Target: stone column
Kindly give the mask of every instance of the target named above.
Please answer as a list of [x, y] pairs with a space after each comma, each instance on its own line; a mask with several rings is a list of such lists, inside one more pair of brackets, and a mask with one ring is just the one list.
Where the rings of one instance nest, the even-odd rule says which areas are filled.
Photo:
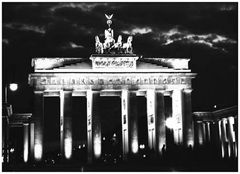
[[211, 139], [211, 146], [214, 147], [214, 151], [217, 153], [214, 153], [218, 156], [220, 153], [221, 155], [221, 140], [219, 136], [218, 121], [213, 121], [212, 124], [211, 128], [212, 132]]
[[229, 142], [228, 147], [229, 153], [229, 157], [234, 157], [235, 155], [235, 150], [234, 146], [235, 142], [235, 134], [233, 126], [234, 124], [234, 117], [229, 117], [227, 118], [228, 126], [228, 132]]
[[63, 157], [64, 155], [64, 99], [65, 99], [64, 95], [64, 91], [60, 91], [59, 95], [60, 99], [60, 123], [59, 121], [60, 129], [60, 152]]
[[235, 158], [239, 157], [238, 156], [238, 116], [236, 116], [238, 115], [234, 116], [234, 121], [233, 125], [234, 135], [235, 138], [233, 139], [235, 140], [234, 143], [234, 148]]
[[211, 133], [210, 128], [210, 122], [206, 122], [205, 127], [206, 125], [206, 139], [209, 144], [211, 140], [211, 136], [210, 131]]
[[228, 140], [226, 127], [227, 125], [226, 126], [227, 122], [227, 120], [228, 119], [224, 118], [222, 120], [221, 132], [222, 130], [222, 139], [223, 147], [222, 147], [224, 151], [225, 156], [223, 157], [225, 157], [229, 156], [228, 151], [228, 147], [227, 143], [228, 145]]
[[44, 107], [43, 96], [43, 92], [41, 91], [42, 92], [35, 91], [34, 94], [34, 108], [33, 119], [35, 124], [34, 129], [34, 158], [36, 161], [40, 161], [42, 160], [43, 152], [43, 127], [44, 115], [43, 111]]
[[34, 160], [34, 123], [30, 123], [30, 159], [33, 160]]
[[164, 96], [163, 92], [158, 92], [156, 95], [157, 99], [156, 116], [156, 134], [157, 140], [156, 138], [157, 146], [157, 150], [160, 155], [162, 155], [162, 151], [165, 146], [166, 149], [166, 132], [165, 119], [165, 115]]
[[96, 93], [93, 93], [93, 97], [92, 116], [92, 122], [93, 140], [93, 149], [94, 157], [95, 159], [99, 159], [101, 156], [102, 150], [101, 139], [102, 141], [101, 134], [101, 125], [99, 111], [99, 106], [100, 94], [98, 92], [94, 92]]
[[148, 144], [150, 149], [156, 150], [156, 125], [155, 121], [156, 117], [156, 97], [155, 90], [153, 89], [149, 89], [146, 94], [147, 100], [147, 114], [148, 132]]
[[138, 120], [137, 115], [138, 117], [137, 110], [137, 100], [136, 93], [134, 92], [130, 92], [129, 98], [130, 96], [129, 105], [131, 107], [127, 108], [129, 109], [129, 128], [130, 142], [131, 146], [130, 144], [131, 153], [134, 154], [138, 153]]
[[29, 123], [24, 123], [23, 126], [23, 159], [25, 163], [28, 162], [29, 152]]
[[203, 144], [205, 144], [207, 140], [206, 129], [206, 122], [203, 121], [202, 123], [203, 137]]
[[225, 154], [224, 147], [222, 131], [222, 120], [219, 120], [218, 123], [218, 129], [220, 144], [219, 142], [220, 146], [221, 157], [224, 158]]
[[87, 160], [90, 164], [92, 161], [92, 150], [93, 152], [92, 145], [92, 105], [93, 95], [91, 90], [88, 90], [86, 94], [87, 102], [87, 151], [88, 155], [86, 156], [88, 156]]
[[180, 89], [175, 89], [177, 90], [173, 90], [172, 95], [172, 116], [176, 123], [176, 127], [173, 129], [174, 143], [177, 144], [182, 144], [183, 142], [183, 119], [182, 121], [183, 115], [183, 102], [182, 98], [183, 98], [182, 94], [182, 90]]
[[126, 159], [129, 151], [129, 133], [128, 124], [129, 120], [128, 122], [129, 114], [129, 95], [128, 90], [122, 90], [121, 99], [121, 113], [122, 129], [122, 138], [123, 154], [123, 159]]
[[234, 117], [230, 117], [228, 118], [229, 124], [229, 131], [230, 129], [229, 133], [230, 135], [228, 136], [232, 138], [230, 138], [231, 140], [232, 151], [233, 153], [231, 154], [235, 157], [237, 157], [237, 153], [236, 148], [237, 148], [236, 141], [236, 135], [234, 129], [235, 120]]
[[203, 132], [203, 125], [202, 127], [203, 122], [201, 121], [197, 121], [197, 129], [196, 127], [197, 131], [198, 145], [201, 145], [199, 146], [203, 145], [204, 141]]
[[63, 133], [64, 133], [63, 137], [64, 141], [64, 158], [67, 159], [71, 159], [72, 155], [72, 113], [71, 115], [72, 107], [72, 92], [70, 91], [64, 91], [64, 102], [63, 107], [64, 119], [64, 123], [63, 127], [64, 129]]
[[95, 160], [96, 159], [100, 158], [101, 154], [101, 127], [99, 115], [99, 110], [98, 106], [99, 100], [99, 93], [88, 90], [87, 93], [87, 136], [88, 154], [88, 162], [91, 163], [93, 159], [93, 156]]
[[192, 112], [191, 98], [191, 94], [192, 90], [190, 89], [185, 89], [183, 90], [184, 100], [184, 106], [183, 123], [183, 144], [188, 147], [189, 146], [194, 146], [194, 128]]
[[2, 116], [2, 141], [3, 157], [3, 161], [2, 161], [4, 164], [9, 163], [9, 156], [10, 158], [9, 151], [9, 133], [10, 129], [9, 122], [9, 116]]

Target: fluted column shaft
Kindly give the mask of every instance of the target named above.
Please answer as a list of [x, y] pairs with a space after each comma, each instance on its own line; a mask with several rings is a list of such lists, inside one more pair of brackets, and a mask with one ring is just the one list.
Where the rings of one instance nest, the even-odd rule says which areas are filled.
[[138, 151], [138, 120], [137, 115], [138, 117], [137, 108], [137, 100], [136, 93], [134, 92], [129, 92], [129, 127], [130, 133], [129, 131], [130, 139], [130, 146], [131, 152], [132, 154], [136, 154]]
[[153, 89], [149, 89], [146, 94], [147, 102], [147, 115], [148, 133], [148, 144], [150, 149], [156, 150], [156, 105], [156, 97], [155, 90]]
[[43, 156], [43, 127], [44, 115], [43, 111], [44, 107], [43, 96], [43, 92], [34, 92], [34, 111], [33, 115], [34, 125], [34, 157], [36, 161], [41, 161]]
[[172, 116], [176, 123], [176, 125], [173, 129], [174, 143], [177, 144], [182, 144], [183, 142], [183, 97], [182, 90], [180, 89], [175, 89], [177, 90], [173, 90], [172, 95]]
[[192, 113], [191, 95], [192, 90], [190, 89], [184, 89], [183, 92], [183, 103], [184, 107], [183, 122], [183, 144], [186, 146], [194, 146], [194, 127]]
[[24, 123], [23, 126], [23, 159], [25, 163], [28, 162], [29, 154], [29, 123]]
[[157, 150], [160, 155], [161, 155], [164, 147], [166, 147], [166, 135], [165, 118], [165, 111], [164, 96], [163, 92], [158, 92], [156, 95], [157, 99], [156, 110], [156, 134], [157, 138], [156, 140], [157, 146]]
[[62, 142], [64, 147], [63, 150], [64, 154], [64, 158], [66, 159], [70, 159], [72, 156], [72, 113], [71, 115], [72, 107], [72, 92], [70, 91], [64, 91], [64, 95], [63, 112], [64, 116], [63, 120], [64, 125], [63, 123], [63, 142]]
[[121, 97], [121, 113], [122, 129], [122, 137], [123, 159], [126, 159], [129, 151], [129, 120], [129, 94], [128, 90], [122, 90]]
[[88, 90], [87, 93], [87, 136], [88, 154], [88, 162], [91, 163], [93, 159], [97, 159], [101, 157], [101, 149], [102, 151], [101, 142], [101, 127], [99, 115], [99, 102], [100, 96], [98, 92], [93, 92], [95, 91]]

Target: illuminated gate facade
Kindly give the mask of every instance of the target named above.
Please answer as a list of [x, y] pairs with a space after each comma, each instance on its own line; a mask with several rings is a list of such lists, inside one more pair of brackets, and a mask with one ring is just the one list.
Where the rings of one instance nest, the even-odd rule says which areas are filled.
[[188, 66], [189, 59], [145, 58], [140, 58], [133, 54], [94, 54], [90, 56], [91, 63], [89, 59], [77, 58], [35, 58], [31, 61], [35, 72], [29, 75], [29, 83], [34, 89], [34, 108], [33, 119], [34, 125], [31, 131], [30, 144], [30, 154], [35, 161], [41, 160], [44, 152], [43, 141], [43, 133], [44, 113], [44, 97], [48, 97], [52, 96], [59, 97], [59, 110], [60, 153], [67, 159], [71, 159], [72, 155], [72, 126], [71, 103], [73, 97], [80, 96], [86, 97], [87, 123], [87, 136], [88, 162], [101, 157], [102, 138], [101, 133], [101, 128], [98, 103], [101, 96], [117, 96], [121, 98], [122, 147], [123, 159], [127, 158], [128, 154], [137, 154], [139, 149], [138, 138], [138, 128], [136, 110], [136, 96], [144, 96], [146, 99], [148, 139], [148, 147], [153, 150], [158, 154], [162, 153], [163, 146], [166, 146], [166, 120], [164, 108], [164, 96], [170, 96], [172, 99], [172, 107], [171, 120], [174, 125], [173, 130], [174, 143], [186, 146], [194, 146], [194, 137], [191, 104], [191, 82], [196, 74], [192, 73]]

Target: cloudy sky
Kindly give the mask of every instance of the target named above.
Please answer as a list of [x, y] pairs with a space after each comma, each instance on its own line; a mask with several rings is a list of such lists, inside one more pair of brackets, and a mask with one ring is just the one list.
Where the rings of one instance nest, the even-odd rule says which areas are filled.
[[[122, 34], [125, 40], [129, 34], [134, 36], [133, 45], [135, 53], [147, 57], [175, 57], [179, 58], [184, 57], [191, 58], [190, 66], [193, 72], [199, 73], [197, 77], [193, 82], [193, 96], [192, 101], [193, 107], [193, 111], [206, 110], [212, 110], [215, 103], [219, 109], [237, 104], [238, 64], [237, 50], [238, 44], [238, 12], [237, 3], [128, 3], [118, 2], [98, 3], [31, 3], [3, 3], [2, 30], [3, 64], [3, 85], [10, 80], [16, 80], [20, 85], [19, 91], [9, 96], [18, 111], [28, 111], [31, 106], [31, 93], [27, 85], [28, 75], [32, 71], [31, 66], [31, 58], [36, 57], [81, 57], [88, 58], [94, 50], [94, 36], [99, 35], [102, 40], [103, 32], [107, 26], [104, 14], [114, 14], [112, 27], [115, 33], [116, 38], [118, 34]], [[24, 97], [24, 101], [19, 102]]]

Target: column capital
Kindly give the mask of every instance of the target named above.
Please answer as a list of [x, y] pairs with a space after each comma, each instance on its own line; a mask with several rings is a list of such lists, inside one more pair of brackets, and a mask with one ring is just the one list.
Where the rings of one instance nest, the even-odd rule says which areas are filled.
[[183, 91], [185, 93], [190, 93], [194, 90], [191, 88], [184, 88]]
[[86, 90], [73, 90], [72, 92], [72, 96], [81, 96], [86, 97], [87, 94], [85, 93], [87, 93]]
[[43, 94], [44, 91], [34, 91], [34, 94]]
[[65, 94], [72, 93], [74, 92], [72, 90], [68, 91], [70, 90], [63, 90], [63, 91]]
[[146, 90], [137, 90], [136, 93], [137, 96], [146, 96]]
[[156, 93], [160, 93], [163, 94], [167, 92], [164, 90], [156, 90]]

